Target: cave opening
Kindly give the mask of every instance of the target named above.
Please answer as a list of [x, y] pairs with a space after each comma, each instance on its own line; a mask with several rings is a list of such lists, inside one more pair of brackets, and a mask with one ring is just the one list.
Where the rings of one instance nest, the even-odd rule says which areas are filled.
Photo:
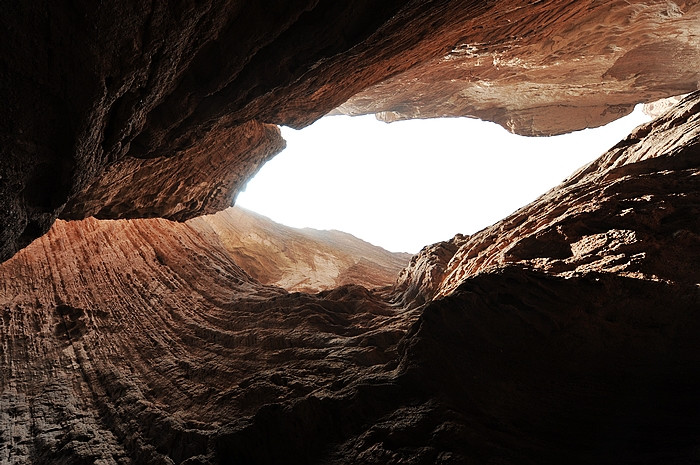
[[328, 116], [301, 130], [282, 127], [282, 134], [287, 142], [287, 148], [263, 166], [237, 198], [236, 204], [291, 227], [343, 231], [390, 251], [416, 253], [424, 246], [449, 239], [456, 234], [472, 234], [494, 223], [553, 188], [578, 168], [595, 159], [626, 136], [638, 125], [649, 120], [640, 103], [629, 115], [601, 127], [548, 137], [524, 137], [509, 132], [497, 124], [470, 118], [440, 118], [400, 121], [389, 124], [379, 121], [373, 116]]

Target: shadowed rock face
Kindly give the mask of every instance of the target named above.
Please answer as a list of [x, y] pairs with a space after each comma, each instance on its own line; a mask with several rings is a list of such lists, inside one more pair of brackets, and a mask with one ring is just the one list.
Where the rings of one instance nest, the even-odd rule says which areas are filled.
[[700, 249], [699, 196], [700, 95], [694, 93], [665, 115], [643, 126], [603, 156], [536, 201], [484, 231], [423, 249], [402, 275], [394, 290], [372, 292], [353, 284], [317, 294], [292, 293], [257, 282], [235, 264], [224, 240], [214, 229], [160, 219], [105, 221], [57, 222], [50, 232], [0, 267], [1, 348], [0, 371], [0, 460], [4, 463], [301, 463], [478, 463], [650, 463], [683, 464], [698, 461], [700, 362], [700, 298], [696, 265]]
[[195, 214], [211, 214], [229, 207], [234, 201], [239, 189], [268, 160], [285, 147], [278, 126], [250, 122], [210, 134], [196, 147], [170, 158], [141, 158], [127, 157], [111, 165], [84, 193], [67, 204], [60, 215], [65, 219], [81, 219], [87, 216], [112, 219], [127, 217], [160, 217], [183, 222]]
[[302, 127], [341, 104], [347, 113], [384, 111], [384, 119], [441, 115], [476, 115], [526, 134], [549, 134], [608, 122], [639, 101], [690, 92], [698, 87], [698, 2], [446, 1], [158, 2], [151, 4], [121, 0], [107, 3], [42, 1], [3, 5], [0, 62], [0, 261], [0, 296], [0, 462], [44, 464], [376, 463], [385, 464], [697, 463], [700, 459], [700, 356], [699, 134], [700, 95], [694, 93], [527, 207], [479, 233], [426, 247], [406, 268], [393, 288], [371, 291], [352, 283], [311, 295], [261, 283], [238, 266], [225, 236], [204, 219], [175, 223], [229, 206], [248, 177], [284, 146], [275, 123]]
[[314, 293], [349, 284], [361, 285], [368, 288], [385, 287], [393, 285], [399, 272], [408, 264], [411, 254], [389, 252], [341, 231], [324, 231], [307, 228], [301, 229], [288, 227], [274, 222], [263, 216], [239, 207], [232, 207], [219, 213], [190, 220], [187, 225], [198, 231], [215, 231], [234, 261], [253, 277], [262, 283], [278, 286], [288, 290]]
[[[229, 206], [248, 176], [283, 146], [270, 124], [306, 125], [351, 98], [343, 107], [344, 112], [384, 112], [384, 119], [444, 115], [470, 115], [492, 120], [522, 134], [550, 134], [602, 124], [628, 112], [635, 102], [689, 92], [698, 88], [697, 2], [637, 1], [604, 2], [553, 0], [531, 2], [423, 1], [275, 1], [262, 4], [232, 0], [198, 3], [176, 2], [150, 4], [121, 0], [104, 5], [93, 2], [70, 3], [45, 0], [8, 5], [0, 19], [3, 49], [0, 58], [0, 97], [4, 105], [0, 123], [0, 260], [4, 260], [46, 231], [58, 216], [73, 219], [96, 215], [105, 218], [161, 217], [183, 220]], [[210, 163], [206, 172], [197, 168]]]

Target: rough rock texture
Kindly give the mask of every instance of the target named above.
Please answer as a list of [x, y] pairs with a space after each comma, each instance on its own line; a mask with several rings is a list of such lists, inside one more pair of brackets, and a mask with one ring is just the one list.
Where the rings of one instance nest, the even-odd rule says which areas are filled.
[[278, 127], [251, 122], [211, 133], [196, 147], [171, 158], [142, 158], [126, 157], [111, 165], [84, 193], [67, 204], [61, 214], [63, 219], [80, 219], [86, 216], [115, 219], [125, 217], [162, 217], [168, 219], [183, 221], [195, 214], [203, 215], [218, 212], [232, 205], [239, 190], [257, 171], [265, 162], [284, 148], [285, 144]]
[[233, 262], [220, 233], [162, 219], [58, 222], [50, 232], [0, 267], [0, 459], [3, 463], [304, 464], [316, 463], [441, 464], [643, 463], [686, 464], [700, 461], [700, 338], [698, 255], [700, 251], [700, 94], [693, 94], [661, 118], [637, 129], [635, 133], [540, 199], [483, 232], [423, 249], [393, 291], [373, 292], [351, 285], [313, 295], [291, 292], [256, 282]]
[[[700, 291], [699, 94], [694, 93], [534, 203], [480, 233], [428, 247], [409, 265], [394, 289], [373, 291], [351, 284], [310, 296], [259, 283], [236, 264], [223, 236], [213, 229], [163, 219], [63, 222], [0, 266], [0, 463], [43, 464], [379, 463], [384, 464], [696, 463], [700, 461]], [[492, 119], [522, 134], [546, 134], [600, 124], [628, 111], [635, 102], [691, 92], [698, 86], [699, 2], [558, 0], [513, 1], [347, 1], [74, 2], [6, 2], [0, 20], [0, 260], [4, 260], [49, 229], [55, 218], [163, 216], [179, 220], [227, 206], [249, 174], [283, 145], [273, 124], [305, 125], [354, 96], [344, 112], [388, 111], [385, 118], [465, 114]]]
[[[203, 455], [228, 463], [233, 456], [278, 457], [294, 447], [291, 463], [303, 463], [301, 445], [293, 437], [269, 451], [261, 441], [276, 440], [256, 432], [248, 444], [244, 438], [258, 427], [254, 420], [277, 415], [290, 408], [316, 422], [313, 399], [327, 399], [349, 390], [346, 385], [396, 363], [396, 344], [408, 325], [402, 313], [359, 286], [347, 286], [316, 296], [286, 293], [283, 289], [261, 285], [236, 266], [216, 233], [198, 231], [184, 224], [158, 219], [107, 221], [90, 219], [79, 222], [56, 222], [51, 231], [0, 268], [0, 348], [0, 463], [179, 463]], [[287, 435], [314, 435], [314, 430], [277, 423]], [[241, 443], [233, 452], [226, 449]]]
[[188, 225], [198, 231], [207, 232], [211, 229], [217, 234], [234, 261], [250, 275], [262, 283], [281, 287], [289, 291], [318, 292], [349, 284], [359, 285], [368, 288], [384, 287], [393, 285], [400, 271], [408, 264], [411, 254], [389, 252], [341, 231], [291, 228], [274, 222], [266, 217], [238, 207], [231, 207], [219, 213], [189, 220]]
[[642, 108], [644, 113], [653, 118], [660, 116], [681, 101], [686, 95], [680, 95], [678, 96], [674, 96], [658, 100], [653, 102], [645, 103]]
[[696, 1], [548, 1], [502, 2], [466, 20], [460, 27], [460, 36], [451, 48], [354, 96], [335, 112], [353, 115], [375, 113], [379, 119], [389, 122], [404, 119], [450, 116], [471, 116], [496, 122], [513, 132], [525, 135], [552, 135], [602, 125], [630, 112], [636, 103], [653, 101], [666, 96], [686, 93], [700, 88], [700, 72], [695, 64], [700, 60], [700, 4]]
[[562, 276], [571, 276], [590, 271], [608, 272], [636, 278], [693, 284], [700, 282], [700, 270], [695, 264], [700, 262], [700, 180], [697, 173], [700, 160], [700, 94], [695, 93], [658, 118], [638, 128], [604, 155], [575, 173], [562, 184], [500, 222], [471, 236], [458, 235], [450, 241], [428, 246], [415, 256], [399, 278], [398, 287], [412, 299], [425, 300], [450, 294], [467, 277], [489, 269], [516, 263]]
[[[393, 116], [474, 115], [500, 122], [513, 130], [529, 134], [546, 134], [601, 124], [627, 112], [635, 102], [688, 92], [698, 87], [698, 2], [557, 0], [481, 2], [472, 0], [382, 1], [357, 0], [342, 2], [323, 0], [249, 2], [221, 0], [200, 3], [115, 1], [107, 3], [44, 0], [6, 4], [0, 19], [0, 101], [0, 261], [5, 259], [46, 231], [65, 208], [66, 219], [98, 214], [105, 218], [160, 216], [181, 220], [228, 205], [247, 174], [281, 145], [275, 135], [266, 149], [260, 137], [253, 137], [248, 151], [239, 136], [259, 123], [304, 126], [365, 89], [372, 88], [344, 107], [348, 112], [393, 111]], [[204, 156], [213, 166], [206, 179], [194, 168]], [[231, 174], [224, 177], [223, 164], [231, 166]]]

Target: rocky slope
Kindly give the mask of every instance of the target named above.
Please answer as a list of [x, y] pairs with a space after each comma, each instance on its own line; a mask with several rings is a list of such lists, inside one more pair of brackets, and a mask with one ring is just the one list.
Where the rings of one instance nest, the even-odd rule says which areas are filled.
[[576, 172], [562, 184], [500, 222], [471, 236], [457, 236], [450, 241], [429, 246], [414, 257], [399, 279], [398, 287], [420, 301], [450, 294], [465, 278], [490, 269], [516, 263], [566, 277], [592, 270], [645, 279], [693, 284], [700, 282], [700, 273], [695, 264], [700, 261], [699, 210], [698, 152], [700, 144], [700, 106], [697, 93], [648, 124], [642, 125], [600, 158]]
[[0, 390], [0, 460], [4, 463], [174, 463], [191, 464], [222, 463], [440, 463], [444, 464], [639, 463], [687, 464], [699, 460], [700, 323], [697, 265], [700, 248], [700, 153], [700, 93], [687, 97], [670, 113], [637, 129], [631, 136], [540, 199], [484, 231], [423, 249], [393, 291], [371, 292], [352, 284], [314, 295], [287, 292], [255, 281], [234, 263], [223, 239], [214, 229], [156, 219], [141, 220], [58, 222], [50, 232], [0, 267]]
[[[288, 293], [282, 289], [259, 284], [234, 264], [216, 233], [197, 231], [186, 225], [162, 220], [102, 221], [90, 219], [79, 222], [57, 222], [49, 233], [0, 267], [0, 308], [2, 315], [0, 378], [0, 463], [9, 463], [206, 463], [210, 459], [226, 463], [235, 455], [283, 454], [286, 448], [303, 446], [292, 438], [270, 451], [260, 442], [276, 438], [257, 435], [246, 444], [256, 415], [263, 417], [284, 410], [282, 404], [341, 392], [360, 372], [369, 375], [396, 361], [396, 341], [408, 325], [404, 316], [360, 286], [349, 286], [316, 296]], [[303, 436], [314, 432], [278, 424], [287, 434]], [[292, 462], [303, 463], [303, 457], [297, 449]], [[236, 445], [235, 453], [224, 451]]]
[[[479, 2], [471, 0], [383, 1], [356, 0], [345, 2], [310, 0], [257, 3], [228, 0], [144, 4], [133, 0], [119, 0], [106, 4], [46, 0], [9, 4], [0, 18], [0, 99], [4, 105], [0, 123], [0, 260], [4, 260], [46, 231], [58, 216], [73, 219], [96, 214], [104, 218], [163, 217], [182, 220], [228, 206], [248, 176], [282, 145], [271, 123], [302, 127], [353, 97], [343, 108], [348, 113], [384, 111], [387, 118], [444, 115], [471, 115], [493, 120], [523, 134], [548, 134], [602, 124], [628, 111], [635, 102], [693, 91], [697, 88], [699, 5], [694, 1], [639, 0], [610, 2], [558, 0]], [[204, 158], [212, 169], [200, 171]]]
[[211, 229], [216, 233], [233, 260], [254, 278], [264, 284], [279, 286], [289, 291], [314, 292], [331, 289], [348, 284], [354, 284], [370, 288], [392, 286], [399, 273], [408, 263], [412, 255], [405, 253], [393, 253], [372, 245], [349, 234], [338, 231], [324, 231], [307, 228], [299, 229], [278, 224], [263, 216], [238, 207], [232, 207], [219, 213], [190, 220], [187, 224], [197, 231], [206, 232]]

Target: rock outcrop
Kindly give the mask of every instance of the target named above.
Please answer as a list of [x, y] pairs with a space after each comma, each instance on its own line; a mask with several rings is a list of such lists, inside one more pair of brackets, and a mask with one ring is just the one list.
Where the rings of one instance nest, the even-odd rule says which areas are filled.
[[284, 411], [287, 399], [313, 423], [317, 418], [313, 403], [305, 404], [306, 396], [328, 402], [327, 397], [348, 391], [354, 377], [364, 372], [368, 378], [396, 360], [396, 343], [409, 324], [401, 312], [359, 286], [347, 286], [318, 295], [294, 294], [256, 282], [235, 264], [216, 233], [198, 231], [185, 224], [160, 219], [107, 221], [88, 219], [81, 222], [57, 222], [50, 232], [0, 267], [0, 348], [0, 462], [9, 464], [42, 463], [188, 463], [229, 462], [235, 457], [249, 457], [247, 464], [292, 452], [291, 463], [303, 463], [304, 454], [318, 454], [318, 449], [301, 450], [304, 439], [317, 431], [280, 422], [273, 426], [292, 436], [271, 447], [259, 441], [276, 441], [275, 433], [258, 436], [254, 417], [271, 418]]
[[375, 113], [379, 119], [389, 122], [404, 119], [452, 116], [470, 116], [496, 122], [515, 133], [534, 136], [551, 135], [602, 125], [631, 112], [635, 103], [653, 101], [666, 96], [686, 93], [698, 89], [700, 77], [697, 67], [686, 65], [700, 61], [700, 47], [696, 38], [700, 32], [700, 4], [694, 1], [683, 2], [614, 0], [606, 2], [586, 1], [551, 2], [537, 1], [520, 4], [505, 2], [466, 19], [461, 26], [462, 37], [444, 52], [357, 94], [335, 111], [352, 115]]
[[258, 170], [268, 160], [285, 147], [278, 126], [251, 122], [209, 134], [201, 144], [174, 157], [162, 158], [141, 158], [127, 157], [113, 164], [80, 196], [67, 203], [60, 216], [65, 219], [81, 219], [87, 216], [112, 219], [135, 216], [144, 218], [159, 217], [183, 222], [194, 215], [214, 214], [232, 205], [239, 190]]
[[[202, 3], [156, 3], [147, 5], [130, 0], [76, 5], [46, 0], [8, 5], [1, 18], [0, 98], [5, 105], [0, 120], [0, 260], [4, 260], [49, 229], [56, 217], [77, 218], [98, 214], [104, 218], [155, 216], [184, 220], [230, 204], [247, 176], [282, 145], [267, 123], [302, 127], [341, 104], [346, 112], [384, 112], [395, 117], [470, 115], [493, 120], [523, 134], [548, 134], [603, 124], [629, 111], [634, 103], [689, 92], [697, 88], [699, 6], [695, 1], [673, 2], [656, 0], [603, 2], [562, 0], [481, 2], [469, 0], [409, 2], [400, 0], [335, 2], [314, 0], [258, 3], [229, 0]], [[203, 156], [213, 167], [205, 173], [195, 168]]]
[[218, 213], [190, 220], [187, 224], [192, 228], [203, 233], [214, 231], [236, 264], [261, 283], [281, 287], [289, 291], [317, 292], [351, 284], [363, 286], [369, 289], [393, 285], [400, 271], [408, 264], [411, 254], [389, 252], [341, 231], [291, 228], [274, 222], [263, 216], [239, 207], [232, 207]]
[[700, 260], [700, 220], [700, 186], [698, 179], [700, 140], [700, 95], [696, 93], [651, 122], [641, 126], [600, 158], [576, 172], [561, 185], [499, 222], [471, 236], [459, 235], [449, 241], [428, 246], [413, 258], [410, 265], [399, 278], [398, 287], [412, 299], [423, 301], [451, 294], [465, 278], [495, 268], [516, 264], [566, 277], [586, 272], [606, 272], [643, 279], [691, 284], [700, 282], [700, 271], [692, 264]]
[[[699, 463], [700, 459], [700, 292], [700, 95], [697, 91], [700, 2], [557, 0], [478, 2], [472, 0], [239, 2], [72, 2], [43, 0], [6, 4], [0, 17], [0, 259], [0, 378], [0, 462], [11, 464], [363, 464]], [[252, 172], [284, 146], [275, 124], [302, 127], [335, 108], [348, 113], [381, 112], [384, 119], [466, 114], [496, 121], [518, 133], [539, 135], [598, 125], [629, 111], [634, 103], [687, 93], [686, 98], [536, 201], [482, 232], [427, 247], [415, 257], [392, 288], [370, 290], [352, 283], [311, 295], [259, 282], [235, 262], [252, 260], [235, 254], [218, 220], [190, 218], [229, 206]], [[363, 263], [347, 280], [384, 273]]]
[[0, 391], [0, 457], [3, 463], [268, 463], [446, 463], [655, 463], [680, 464], [698, 461], [700, 362], [698, 274], [700, 187], [700, 93], [685, 98], [672, 112], [641, 127], [607, 153], [538, 200], [484, 231], [427, 248], [415, 258], [393, 291], [370, 291], [352, 284], [312, 296], [258, 283], [234, 263], [220, 232], [161, 219], [143, 220], [57, 222], [52, 230], [0, 267]]

